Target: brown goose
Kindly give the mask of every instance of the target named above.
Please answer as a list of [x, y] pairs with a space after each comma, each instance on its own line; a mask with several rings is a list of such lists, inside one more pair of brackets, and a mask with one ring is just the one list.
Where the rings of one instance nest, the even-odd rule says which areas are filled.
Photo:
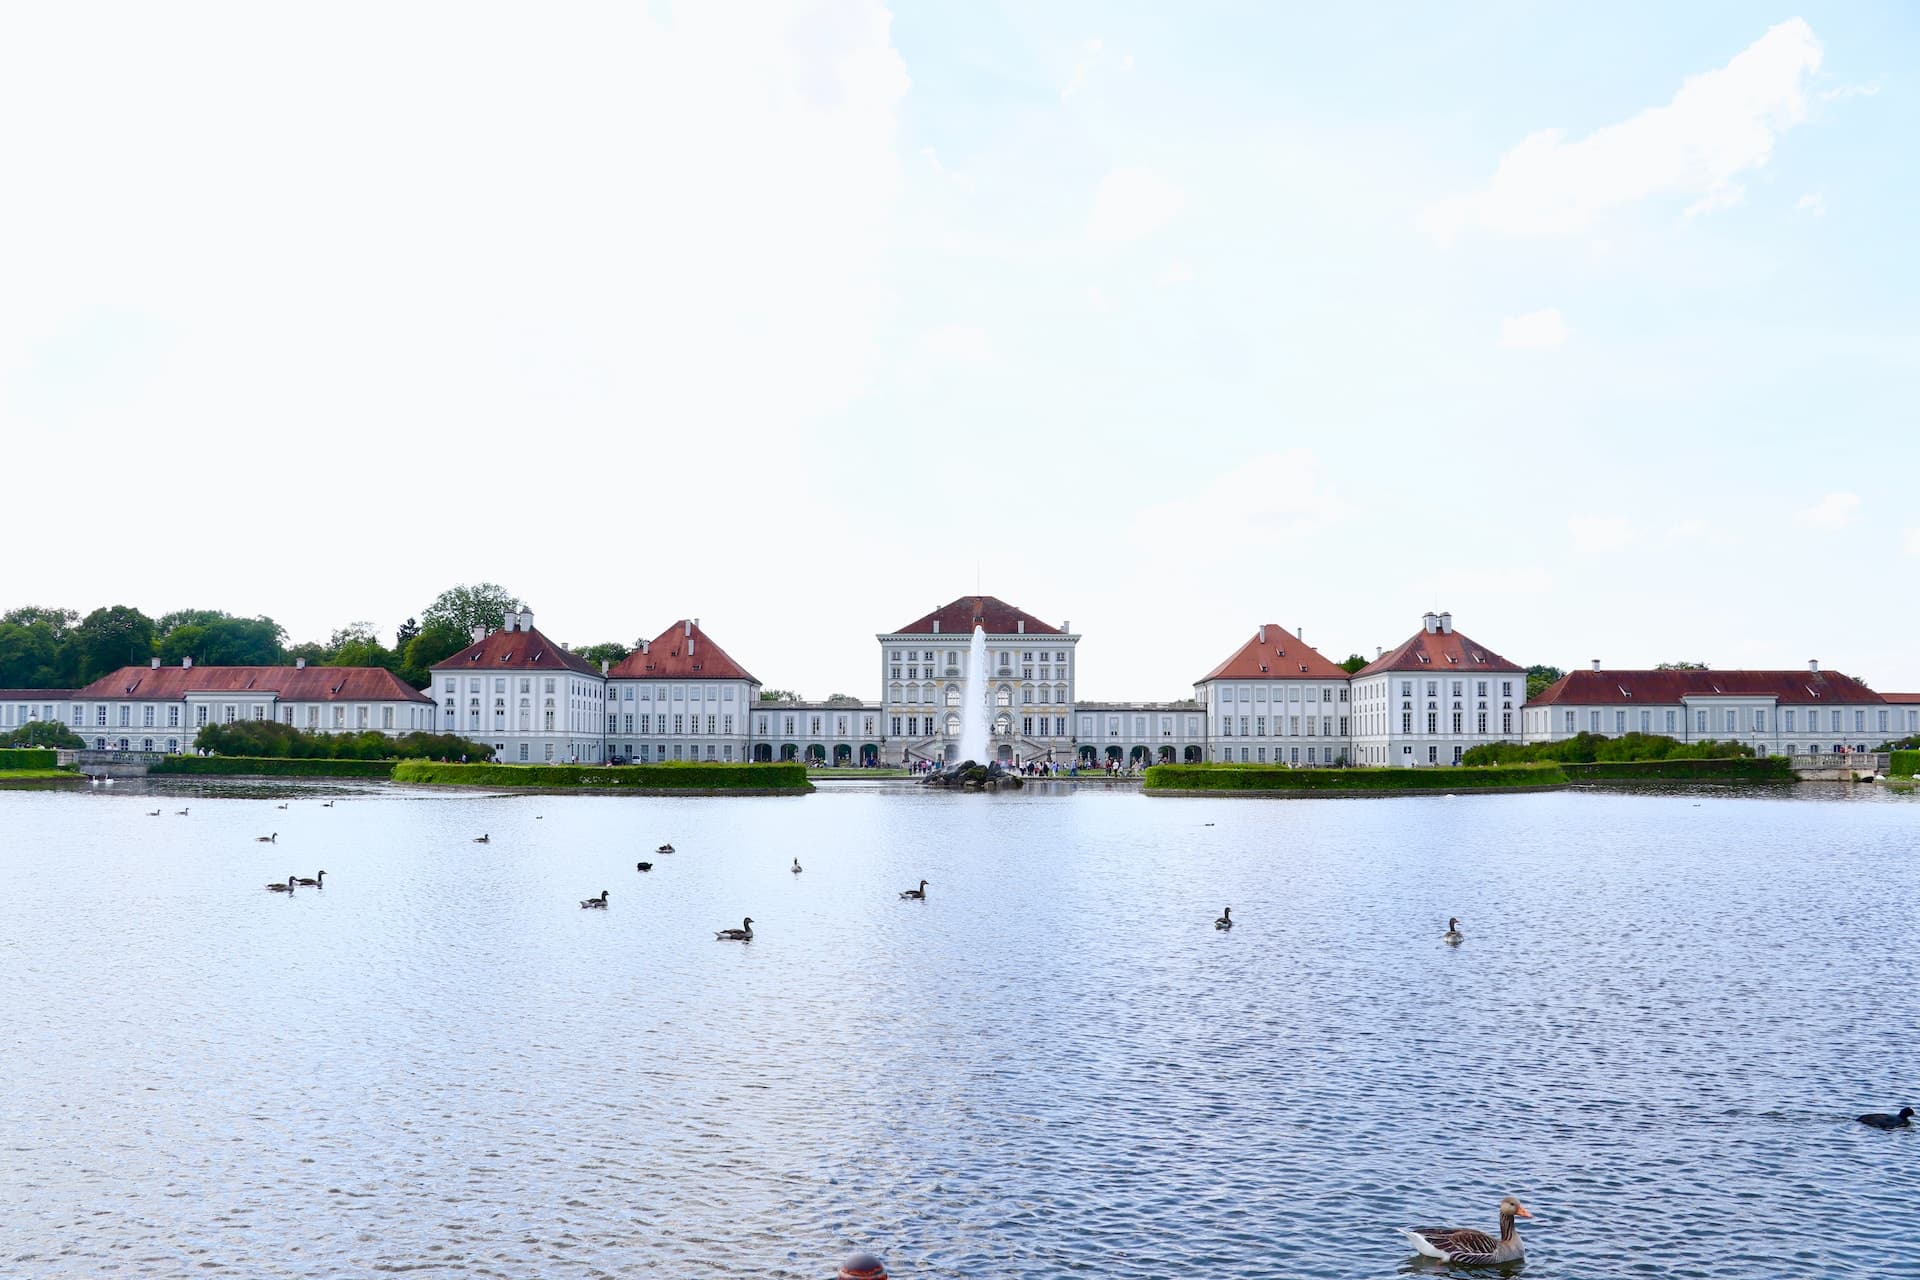
[[591, 898], [580, 901], [580, 907], [584, 909], [606, 909], [608, 905], [608, 891], [603, 889], [602, 893], [596, 898]]
[[296, 877], [292, 879], [291, 883], [301, 886], [312, 887], [323, 887], [323, 881], [326, 874], [325, 870], [320, 870], [315, 877]]
[[919, 883], [919, 888], [899, 892], [899, 897], [903, 900], [925, 900], [928, 881], [922, 879]]
[[269, 883], [264, 887], [270, 892], [291, 894], [298, 880], [290, 874], [286, 882]]
[[277, 831], [269, 836], [259, 837], [255, 838], [256, 842], [265, 843], [270, 843], [277, 842]]
[[1215, 930], [1229, 930], [1233, 928], [1234, 923], [1231, 918], [1231, 906], [1223, 908], [1223, 913], [1214, 923]]
[[753, 921], [751, 917], [743, 918], [743, 927], [736, 929], [732, 928], [716, 931], [715, 936], [716, 940], [750, 942], [753, 937], [752, 925]]
[[796, 856], [793, 861], [791, 868], [791, 873], [797, 875], [803, 873], [803, 869]]
[[1458, 945], [1464, 941], [1464, 936], [1459, 927], [1460, 922], [1455, 917], [1449, 917], [1447, 932], [1442, 935], [1442, 940], [1449, 945]]
[[1467, 1265], [1497, 1265], [1520, 1261], [1523, 1257], [1523, 1246], [1515, 1225], [1516, 1217], [1532, 1217], [1529, 1211], [1514, 1198], [1508, 1195], [1499, 1203], [1499, 1237], [1497, 1241], [1483, 1232], [1474, 1229], [1400, 1228], [1421, 1255], [1445, 1262]]

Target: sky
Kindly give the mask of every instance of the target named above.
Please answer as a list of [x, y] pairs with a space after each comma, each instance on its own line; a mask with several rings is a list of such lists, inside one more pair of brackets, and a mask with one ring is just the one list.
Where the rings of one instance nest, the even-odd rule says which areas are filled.
[[1840, 668], [1883, 690], [1920, 689], [1919, 170], [1920, 11], [1905, 3], [1745, 4], [920, 4], [818, 4], [9, 6], [0, 28], [0, 480], [9, 496], [0, 603], [270, 614], [299, 642], [365, 619], [386, 636], [450, 584], [494, 580], [524, 597], [556, 641], [634, 643], [689, 615], [770, 687], [878, 696], [878, 634], [978, 589], [1081, 633], [1079, 697], [1174, 698], [1269, 621], [1335, 658], [1397, 644], [1441, 608], [1473, 639], [1519, 663]]

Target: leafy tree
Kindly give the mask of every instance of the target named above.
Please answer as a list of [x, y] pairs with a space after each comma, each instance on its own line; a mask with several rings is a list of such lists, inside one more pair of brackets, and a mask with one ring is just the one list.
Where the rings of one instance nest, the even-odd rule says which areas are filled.
[[414, 617], [410, 617], [397, 628], [394, 652], [401, 655], [405, 654], [410, 643], [420, 632], [421, 628], [419, 622]]
[[254, 666], [279, 665], [287, 661], [284, 630], [269, 617], [241, 618], [215, 611], [195, 610], [166, 615], [170, 618], [188, 617], [169, 629], [156, 624], [159, 635], [158, 654], [169, 666], [191, 656], [199, 666]]
[[200, 729], [194, 745], [221, 755], [287, 758], [383, 759], [432, 758], [487, 760], [493, 755], [490, 747], [453, 736], [420, 732], [390, 738], [377, 731], [343, 734], [306, 733], [276, 721], [239, 721], [229, 724], [213, 724]]
[[840, 693], [833, 693], [826, 700], [826, 704], [840, 706], [861, 706], [861, 700], [853, 696]]
[[191, 625], [204, 627], [210, 623], [232, 616], [226, 612], [218, 610], [186, 609], [173, 611], [163, 615], [154, 622], [156, 634], [162, 638], [179, 627]]
[[1339, 664], [1348, 674], [1352, 674], [1367, 666], [1369, 661], [1358, 653], [1352, 653]]
[[79, 614], [71, 610], [26, 606], [0, 614], [0, 687], [31, 688], [71, 687], [77, 683], [78, 653], [70, 639]]
[[799, 702], [804, 700], [798, 692], [791, 690], [772, 688], [763, 688], [759, 700], [763, 702]]
[[304, 659], [309, 666], [324, 665], [331, 655], [326, 647], [317, 642], [310, 641], [291, 646], [286, 651], [286, 658], [288, 662]]
[[11, 748], [37, 747], [50, 748], [83, 749], [86, 743], [60, 720], [31, 720], [25, 724], [0, 732], [0, 747]]
[[416, 688], [424, 689], [431, 682], [431, 666], [465, 649], [471, 642], [470, 632], [451, 623], [430, 621], [421, 627], [408, 645], [397, 673]]
[[117, 605], [93, 610], [73, 629], [73, 641], [79, 656], [77, 679], [85, 684], [127, 665], [145, 665], [154, 654], [154, 624], [150, 618], [131, 606]]
[[1708, 665], [1702, 662], [1682, 661], [1675, 662], [1664, 662], [1656, 664], [1654, 669], [1659, 670], [1685, 671], [1708, 670]]
[[1556, 667], [1545, 665], [1532, 665], [1527, 670], [1527, 699], [1530, 701], [1537, 697], [1550, 685], [1564, 676], [1565, 672]]
[[499, 628], [506, 613], [523, 610], [527, 607], [520, 598], [498, 584], [484, 582], [477, 584], [461, 584], [443, 591], [421, 615], [422, 631], [437, 624], [450, 625], [470, 639], [474, 626], [484, 626], [491, 630]]
[[610, 641], [592, 645], [577, 651], [578, 656], [596, 664], [604, 661], [611, 665], [624, 659], [632, 651], [627, 645]]

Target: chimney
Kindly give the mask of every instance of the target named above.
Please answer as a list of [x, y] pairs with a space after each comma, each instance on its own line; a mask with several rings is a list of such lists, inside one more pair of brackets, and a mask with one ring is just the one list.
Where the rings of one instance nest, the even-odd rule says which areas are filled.
[[476, 624], [471, 629], [472, 643], [478, 643], [485, 639], [487, 633], [484, 625]]
[[513, 631], [517, 629], [518, 621], [518, 613], [510, 612], [503, 615], [503, 621], [502, 630], [509, 631]]
[[604, 659], [600, 663], [600, 667], [603, 678], [608, 674], [610, 663]]
[[694, 654], [696, 642], [689, 629], [687, 636], [686, 653], [690, 657]]
[[697, 630], [701, 625], [699, 617], [695, 617], [693, 620], [693, 625]]
[[1429, 612], [1423, 615], [1423, 628], [1426, 634], [1435, 634], [1438, 628], [1439, 618], [1435, 613]]
[[1819, 664], [1817, 659], [1809, 660], [1809, 669], [1810, 673], [1818, 673], [1819, 669]]
[[1258, 637], [1258, 643], [1264, 646], [1267, 641], [1267, 628], [1264, 624], [1259, 628]]
[[1063, 620], [1061, 631], [1067, 633], [1071, 633], [1071, 621]]
[[1296, 639], [1304, 645], [1304, 628], [1297, 625], [1295, 633]]
[[303, 656], [302, 658], [297, 658], [295, 664], [296, 670], [303, 670], [306, 666], [306, 660]]
[[691, 636], [692, 625], [691, 620], [683, 620], [683, 636], [690, 638]]
[[183, 670], [188, 670], [192, 668], [193, 664], [193, 659], [189, 656], [183, 656], [181, 665]]
[[1601, 671], [1602, 667], [1601, 659], [1597, 658], [1591, 659], [1592, 670], [1596, 672]]
[[1376, 646], [1376, 661], [1380, 660], [1384, 655], [1384, 646]]
[[1452, 630], [1452, 621], [1450, 612], [1443, 612], [1440, 616], [1440, 629], [1443, 634], [1451, 634]]
[[151, 669], [158, 670], [161, 665], [161, 660], [157, 657], [151, 658]]
[[650, 641], [642, 640], [640, 643], [640, 653], [645, 657], [649, 652]]

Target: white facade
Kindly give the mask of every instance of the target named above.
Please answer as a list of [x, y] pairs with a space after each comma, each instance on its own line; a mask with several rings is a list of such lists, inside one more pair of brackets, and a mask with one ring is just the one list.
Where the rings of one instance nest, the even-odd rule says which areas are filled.
[[1521, 739], [1527, 672], [1454, 630], [1450, 613], [1425, 614], [1421, 632], [1352, 676], [1354, 763], [1368, 766], [1421, 767], [1456, 764], [1475, 745]]
[[1082, 702], [1073, 709], [1075, 758], [1081, 766], [1131, 765], [1169, 763], [1197, 763], [1207, 759], [1207, 707], [1199, 700], [1167, 702]]
[[760, 702], [753, 712], [754, 759], [766, 761], [802, 761], [842, 767], [873, 765], [883, 760], [883, 709], [878, 703], [812, 702], [779, 702]]
[[990, 756], [1008, 763], [1050, 759], [1064, 762], [1074, 756], [1073, 716], [1078, 637], [1065, 623], [1058, 630], [992, 597], [965, 597], [900, 631], [880, 634], [881, 758], [888, 765], [923, 759], [956, 764], [973, 624], [977, 618], [985, 631], [989, 712]]
[[500, 630], [476, 635], [472, 645], [433, 667], [431, 690], [438, 704], [437, 730], [491, 745], [498, 760], [508, 763], [599, 763], [605, 756], [606, 679], [603, 673], [536, 630], [532, 612], [507, 613]]
[[1302, 767], [1322, 767], [1351, 761], [1353, 746], [1351, 683], [1344, 675], [1340, 679], [1213, 680], [1195, 688], [1206, 705], [1209, 729], [1208, 758], [1220, 762], [1285, 764]]

